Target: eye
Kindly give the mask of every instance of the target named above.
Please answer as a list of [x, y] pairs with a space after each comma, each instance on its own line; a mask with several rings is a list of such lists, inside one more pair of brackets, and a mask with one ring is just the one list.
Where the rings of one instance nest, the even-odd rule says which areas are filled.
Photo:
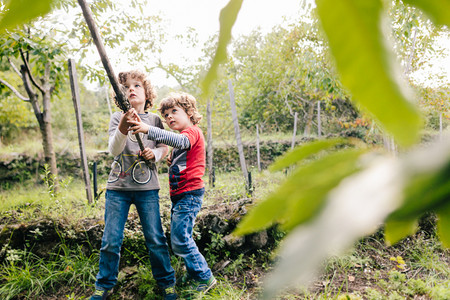
[[140, 84], [136, 84], [135, 87], [140, 87], [141, 85]]
[[124, 87], [127, 89], [130, 87], [126, 85]]

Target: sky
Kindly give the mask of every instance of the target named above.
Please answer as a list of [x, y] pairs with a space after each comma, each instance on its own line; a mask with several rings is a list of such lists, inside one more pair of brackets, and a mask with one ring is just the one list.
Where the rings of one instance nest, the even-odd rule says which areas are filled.
[[[167, 36], [185, 33], [189, 27], [194, 28], [199, 36], [199, 41], [197, 49], [180, 49], [179, 41], [169, 41], [163, 53], [164, 63], [170, 62], [181, 66], [185, 63], [184, 57], [194, 60], [202, 55], [201, 48], [206, 40], [219, 31], [219, 17], [220, 11], [230, 0], [148, 0], [147, 12], [151, 15], [159, 15], [167, 26]], [[314, 0], [244, 0], [236, 22], [232, 30], [233, 37], [249, 33], [258, 28], [267, 33], [275, 26], [289, 20], [295, 20], [302, 12], [302, 2], [314, 5]], [[441, 46], [445, 49], [442, 58], [424, 58], [423, 70], [412, 74], [418, 81], [422, 81], [431, 74], [435, 79], [438, 74], [444, 75], [444, 81], [450, 82], [450, 41], [446, 40]], [[164, 85], [177, 86], [176, 80], [167, 77], [164, 71], [156, 69], [149, 75], [153, 84], [160, 87]], [[116, 73], [136, 68], [143, 69], [138, 65], [132, 65], [125, 59], [121, 62], [115, 60], [116, 53], [108, 53]], [[432, 86], [433, 82], [426, 84]], [[98, 59], [98, 55], [94, 59]]]
[[[184, 33], [187, 28], [191, 27], [195, 29], [199, 36], [199, 47], [211, 36], [219, 32], [219, 18], [220, 10], [230, 1], [226, 0], [149, 0], [148, 12], [152, 15], [159, 15], [168, 25], [171, 34]], [[232, 32], [233, 37], [249, 33], [259, 27], [263, 32], [267, 32], [275, 26], [282, 23], [285, 18], [293, 20], [300, 13], [302, 0], [244, 0], [236, 22], [233, 27]], [[172, 62], [176, 64], [183, 64], [180, 60], [180, 46], [169, 42], [164, 54], [166, 62]], [[167, 79], [164, 72], [156, 70], [150, 76], [154, 85], [160, 86], [164, 85], [175, 86], [176, 84], [175, 80], [171, 78]], [[188, 54], [188, 55], [194, 59], [201, 54], [201, 47]], [[121, 70], [128, 69], [139, 66], [131, 66], [125, 62], [116, 67]]]

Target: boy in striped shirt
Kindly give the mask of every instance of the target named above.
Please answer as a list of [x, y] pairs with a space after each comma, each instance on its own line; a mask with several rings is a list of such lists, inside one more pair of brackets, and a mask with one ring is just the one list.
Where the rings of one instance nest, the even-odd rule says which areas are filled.
[[172, 203], [171, 216], [171, 242], [174, 253], [183, 258], [186, 266], [188, 278], [193, 280], [192, 290], [205, 293], [215, 285], [216, 281], [204, 257], [200, 252], [192, 236], [195, 219], [201, 207], [204, 193], [204, 183], [202, 177], [205, 171], [205, 155], [204, 136], [198, 125], [202, 117], [197, 111], [196, 100], [192, 95], [185, 93], [173, 93], [161, 101], [159, 111], [164, 118], [168, 126], [179, 133], [170, 132], [147, 124], [141, 121], [139, 115], [130, 110], [127, 123], [132, 124], [129, 129], [132, 133], [147, 133], [150, 140], [174, 147], [169, 160], [170, 165], [169, 171], [170, 194]]

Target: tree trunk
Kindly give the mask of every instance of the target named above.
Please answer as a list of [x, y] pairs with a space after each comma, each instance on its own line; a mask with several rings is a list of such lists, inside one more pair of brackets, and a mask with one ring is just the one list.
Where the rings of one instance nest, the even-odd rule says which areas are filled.
[[[48, 77], [45, 78], [44, 89], [42, 93], [43, 101], [43, 112], [40, 111], [38, 100], [38, 95], [34, 93], [31, 85], [30, 78], [25, 66], [21, 66], [21, 71], [24, 86], [32, 104], [33, 110], [38, 122], [40, 131], [42, 135], [43, 147], [45, 161], [49, 166], [52, 177], [48, 183], [52, 186], [53, 190], [56, 194], [59, 190], [58, 182], [57, 178], [58, 174], [55, 152], [53, 146], [53, 137], [51, 121], [51, 108], [50, 104], [51, 90], [48, 80]], [[46, 74], [50, 72], [46, 70]]]

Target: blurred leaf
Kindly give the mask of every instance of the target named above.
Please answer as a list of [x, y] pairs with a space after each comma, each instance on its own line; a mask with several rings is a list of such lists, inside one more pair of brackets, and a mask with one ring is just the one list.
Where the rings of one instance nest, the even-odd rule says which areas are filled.
[[450, 27], [450, 0], [404, 0], [404, 2], [417, 7], [424, 11], [436, 25], [446, 25]]
[[[398, 220], [406, 220], [420, 217], [425, 211], [436, 211], [450, 199], [450, 182], [449, 178], [450, 174], [450, 162], [444, 162], [437, 170], [433, 168], [429, 170], [415, 174], [411, 170], [408, 174], [412, 177], [405, 188], [405, 196], [403, 204], [400, 208], [391, 214], [388, 219], [389, 221]], [[415, 158], [418, 159], [426, 159], [429, 155], [428, 153], [421, 158]], [[441, 157], [446, 154], [440, 154]]]
[[314, 218], [291, 231], [283, 242], [279, 254], [281, 258], [276, 267], [266, 280], [263, 299], [274, 299], [276, 294], [280, 290], [291, 286], [310, 283], [325, 259], [331, 255], [337, 255], [353, 244], [355, 240], [365, 235], [373, 233], [383, 221], [387, 215], [400, 205], [400, 197], [402, 193], [403, 179], [401, 165], [397, 159], [392, 157], [366, 156], [362, 159], [367, 162], [362, 171], [347, 177], [336, 187], [328, 193], [326, 202]]
[[450, 248], [450, 205], [448, 202], [446, 207], [440, 210], [439, 210], [437, 215], [438, 217], [437, 229], [439, 237], [442, 242], [443, 246], [447, 248]]
[[270, 166], [269, 171], [275, 171], [280, 170], [289, 166], [295, 164], [304, 159], [319, 152], [340, 144], [344, 144], [349, 141], [345, 139], [329, 139], [325, 140], [320, 140], [298, 146], [294, 150], [287, 153], [277, 160]]
[[285, 229], [290, 229], [297, 225], [307, 221], [316, 215], [325, 201], [325, 197], [328, 192], [339, 184], [342, 179], [360, 169], [358, 163], [360, 156], [366, 152], [366, 150], [354, 149], [348, 149], [330, 154], [320, 159], [314, 161], [306, 165], [298, 167], [277, 190], [262, 202], [256, 205], [244, 218], [239, 224], [235, 234], [241, 235], [260, 230], [269, 226], [277, 222], [281, 223]]
[[342, 82], [350, 91], [357, 102], [378, 119], [384, 128], [392, 134], [401, 145], [410, 145], [417, 141], [422, 122], [417, 109], [404, 98], [395, 80], [392, 70], [390, 54], [384, 46], [381, 28], [381, 12], [382, 6], [380, 0], [365, 1], [353, 0], [317, 0], [316, 2], [321, 22], [327, 36], [332, 53], [335, 59]]
[[418, 227], [418, 223], [416, 219], [412, 220], [392, 221], [386, 222], [385, 227], [385, 236], [386, 242], [390, 245], [394, 244], [406, 237], [415, 233]]
[[18, 25], [23, 24], [31, 20], [40, 16], [46, 15], [51, 9], [52, 3], [56, 0], [11, 0], [6, 8], [5, 12], [2, 17], [0, 21], [0, 32], [2, 32], [6, 29], [11, 28]]
[[231, 31], [241, 7], [243, 0], [230, 0], [228, 4], [221, 10], [219, 19], [220, 25], [219, 39], [215, 55], [212, 62], [210, 67], [205, 77], [201, 83], [203, 94], [205, 98], [209, 93], [209, 89], [211, 84], [217, 77], [217, 73], [219, 65], [226, 60], [227, 56], [227, 46], [231, 38]]

